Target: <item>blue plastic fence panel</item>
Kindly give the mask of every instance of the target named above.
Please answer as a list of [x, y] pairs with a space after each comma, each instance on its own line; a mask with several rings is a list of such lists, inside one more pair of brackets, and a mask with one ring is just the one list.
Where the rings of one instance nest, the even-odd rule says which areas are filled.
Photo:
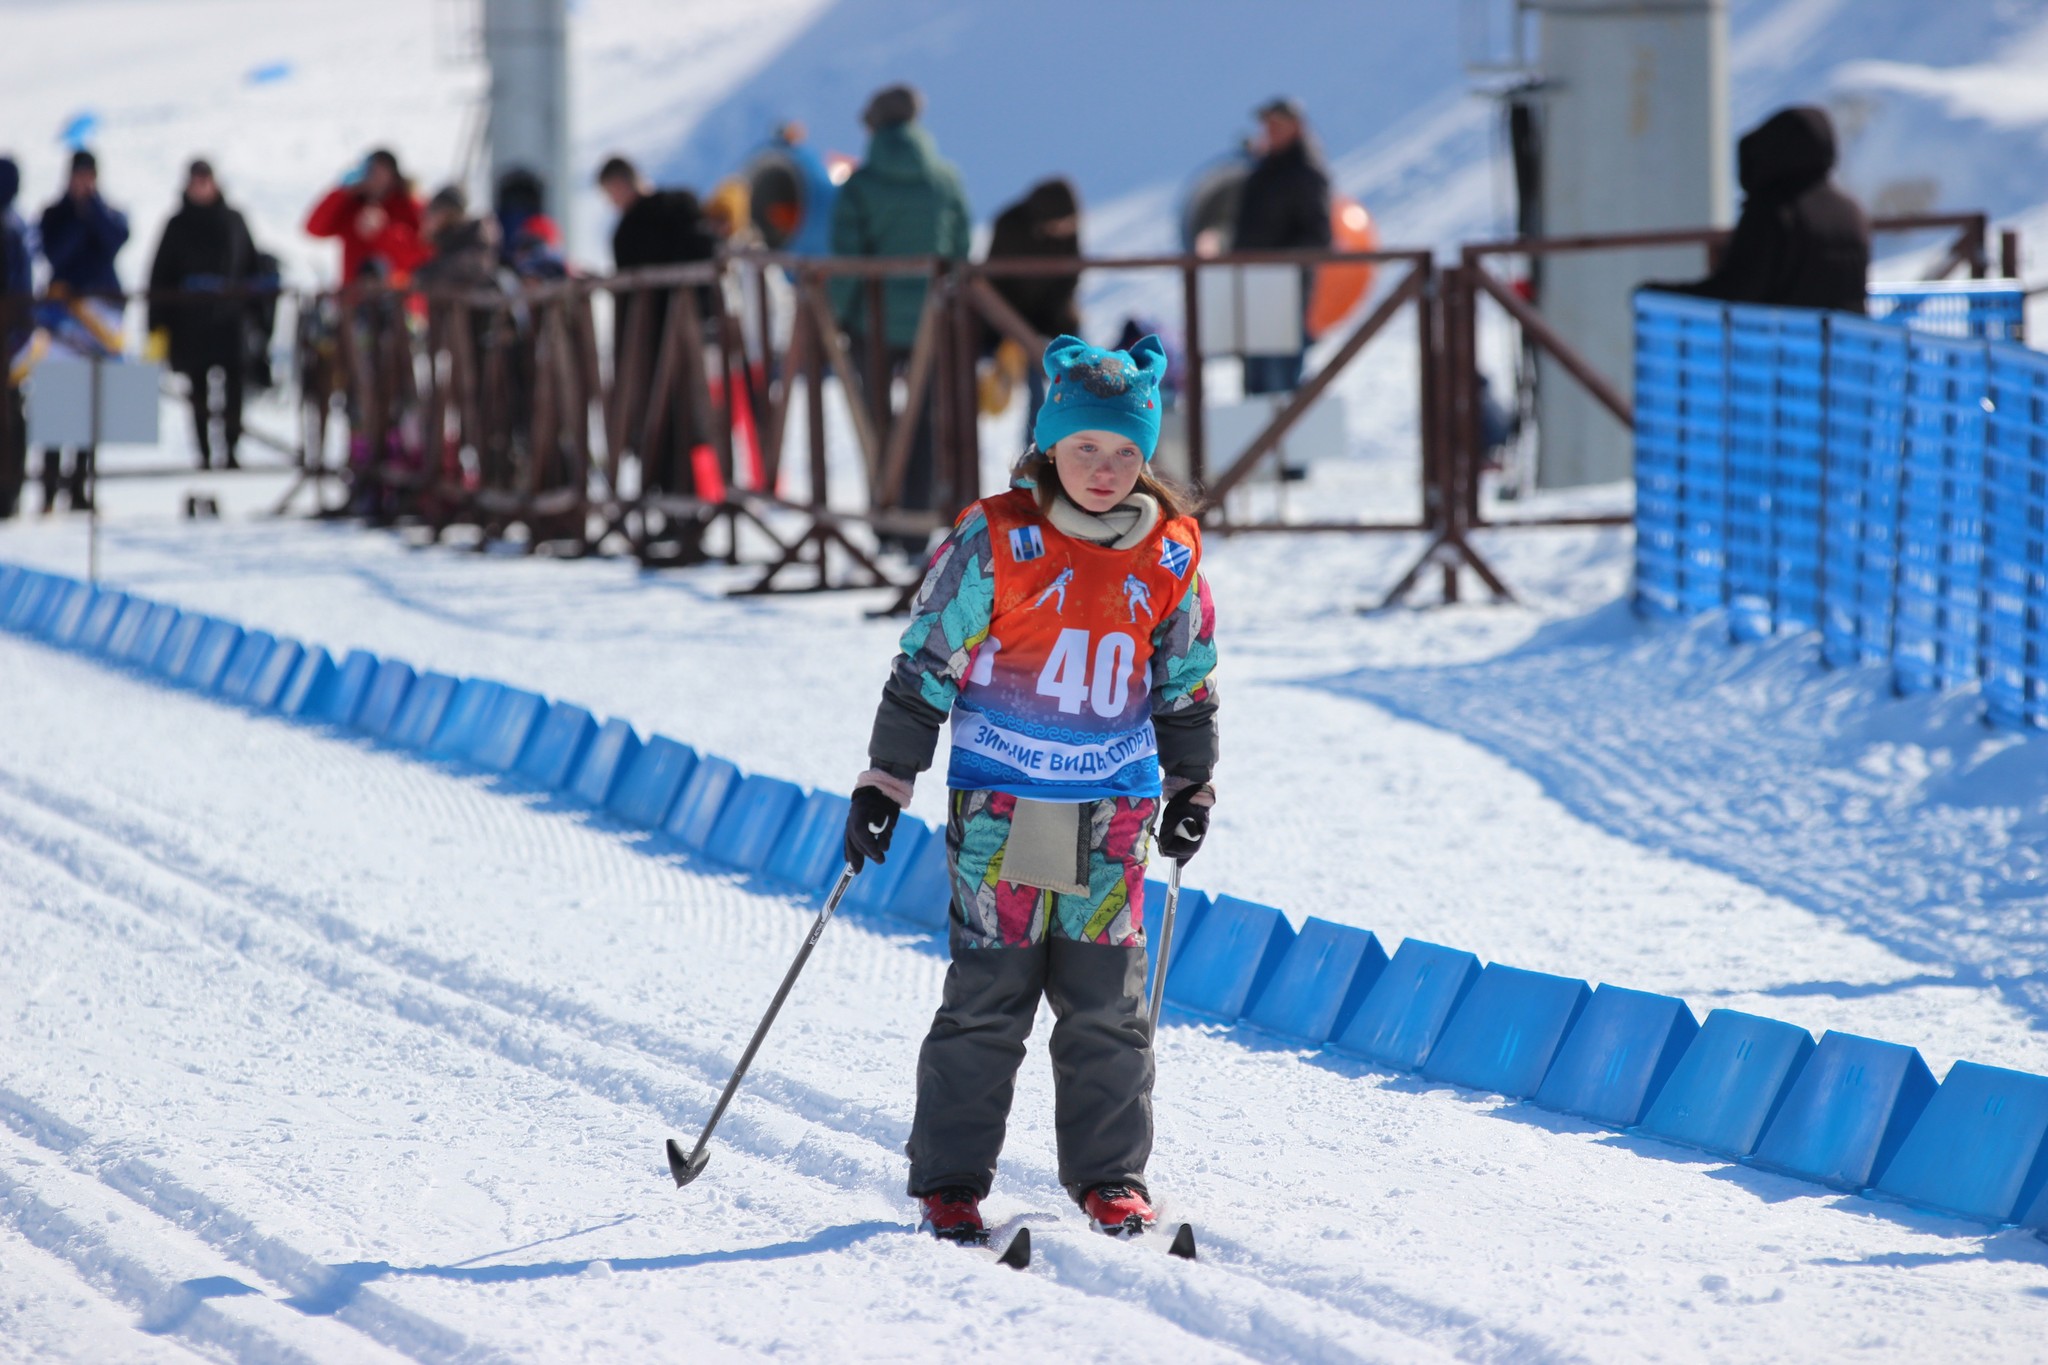
[[356, 730], [379, 739], [388, 738], [406, 698], [415, 681], [415, 672], [409, 664], [396, 659], [383, 661], [372, 676], [362, 702], [353, 719], [353, 725]]
[[1610, 1127], [1625, 1129], [1637, 1124], [1668, 1079], [1700, 1028], [1689, 1007], [1678, 998], [1602, 984], [1595, 990], [1560, 1049], [1533, 1100], [1539, 1106], [1583, 1117]]
[[1822, 579], [1825, 436], [1826, 315], [1811, 309], [1773, 309], [1773, 396], [1769, 447], [1772, 461], [1769, 579], [1773, 630], [1808, 630], [1819, 626]]
[[1417, 1071], [1429, 1057], [1447, 1022], [1480, 975], [1481, 963], [1470, 953], [1411, 938], [1404, 940], [1350, 1022], [1332, 1042], [1336, 1048], [1400, 1070]]
[[126, 661], [134, 657], [143, 629], [158, 605], [147, 599], [131, 596], [124, 605], [120, 616], [109, 634], [102, 651], [109, 658]]
[[1875, 1189], [1914, 1204], [1994, 1222], [2012, 1221], [2032, 1208], [2048, 1179], [2048, 1077], [1957, 1061], [1875, 1184]]
[[1225, 1022], [1234, 1022], [1274, 977], [1296, 935], [1281, 910], [1227, 895], [1216, 898], [1175, 962], [1167, 980], [1166, 998], [1177, 1006]]
[[942, 834], [936, 834], [920, 820], [905, 815], [899, 819], [886, 861], [881, 863], [868, 862], [849, 889], [843, 905], [848, 910], [872, 914], [894, 914], [896, 894], [907, 878], [909, 869], [929, 842], [945, 843]]
[[1823, 554], [1822, 648], [1825, 661], [1834, 666], [1888, 661], [1893, 637], [1908, 365], [1907, 336], [1902, 329], [1839, 315], [1830, 315], [1825, 402], [1826, 533]]
[[100, 593], [91, 586], [84, 584], [73, 584], [61, 594], [54, 609], [48, 617], [44, 633], [51, 642], [66, 647], [73, 646]]
[[1724, 564], [1723, 510], [1727, 475], [1727, 331], [1724, 305], [1703, 300], [1646, 292], [1636, 295], [1636, 365], [1637, 599], [1642, 605], [1666, 612], [1695, 613], [1721, 606]]
[[1487, 965], [1448, 1022], [1422, 1070], [1426, 1078], [1519, 1098], [1535, 1095], [1557, 1052], [1592, 992], [1584, 981], [1515, 968], [1496, 962]]
[[501, 687], [490, 713], [478, 729], [467, 756], [482, 768], [502, 773], [513, 772], [548, 706], [546, 699], [536, 693], [511, 687]]
[[[1149, 999], [1152, 974], [1157, 971], [1169, 887], [1166, 882], [1148, 879], [1145, 884], [1144, 925], [1148, 946], [1147, 990]], [[1173, 935], [1168, 950], [1177, 961], [1210, 906], [1211, 899], [1206, 892], [1183, 885], [1175, 912]]]
[[1388, 957], [1372, 932], [1309, 917], [1295, 938], [1271, 980], [1254, 998], [1245, 1017], [1249, 1023], [1278, 1035], [1319, 1047], [1348, 1023], [1386, 966]]
[[194, 613], [188, 613], [179, 617], [167, 634], [163, 643], [151, 660], [150, 668], [166, 680], [175, 682], [180, 680], [191, 659], [202, 633], [213, 618]]
[[291, 677], [279, 695], [277, 709], [284, 714], [296, 718], [315, 719], [325, 710], [339, 675], [331, 658], [323, 647], [315, 646], [305, 649], [295, 663]]
[[1909, 338], [1908, 389], [1900, 518], [1899, 565], [1893, 659], [1895, 683], [1902, 692], [1919, 692], [1972, 683], [1977, 679], [1982, 575], [1985, 422], [1984, 401], [1988, 395], [1988, 358], [1985, 344], [1916, 334]]
[[1875, 284], [1867, 292], [1868, 315], [1918, 331], [1971, 340], [2016, 341], [2023, 336], [2026, 289], [2016, 281], [1973, 280]]
[[380, 662], [375, 655], [366, 650], [352, 649], [337, 666], [335, 677], [321, 704], [308, 714], [310, 718], [345, 728], [351, 726], [367, 695], [371, 684], [380, 666]]
[[1934, 1078], [1916, 1049], [1832, 1031], [1826, 1033], [1798, 1076], [1752, 1158], [1754, 1164], [1849, 1191], [1865, 1188], [1891, 1161], [1936, 1089]]
[[673, 808], [663, 826], [664, 831], [684, 847], [696, 852], [708, 853], [711, 836], [728, 802], [745, 776], [731, 761], [715, 755], [705, 755], [700, 758], [684, 783]]
[[943, 935], [949, 922], [952, 897], [952, 880], [945, 838], [933, 836], [925, 839], [915, 855], [907, 861], [901, 878], [891, 898], [889, 914], [921, 926]]
[[153, 603], [135, 638], [125, 661], [139, 668], [151, 668], [180, 617], [178, 610], [166, 604]]
[[804, 798], [803, 788], [785, 780], [757, 774], [744, 777], [730, 794], [701, 847], [707, 856], [724, 865], [748, 871], [764, 869], [791, 817]]
[[1754, 640], [1770, 633], [1772, 620], [1771, 555], [1773, 460], [1772, 443], [1776, 402], [1776, 309], [1732, 305], [1727, 311], [1729, 328], [1727, 470], [1723, 523], [1725, 588], [1730, 633], [1738, 640]]
[[22, 585], [28, 571], [17, 565], [0, 563], [0, 622], [4, 622], [10, 608], [14, 595]]
[[460, 683], [426, 749], [430, 756], [442, 758], [466, 757], [490, 718], [504, 685], [491, 680], [471, 678]]
[[812, 791], [798, 808], [765, 867], [769, 875], [782, 882], [805, 892], [815, 892], [826, 886], [843, 865], [844, 833], [850, 805], [849, 798], [833, 792]]
[[186, 685], [203, 692], [215, 691], [243, 637], [243, 629], [235, 623], [216, 619], [208, 621], [179, 679]]
[[32, 610], [27, 613], [21, 627], [25, 633], [47, 638], [53, 624], [68, 603], [78, 594], [89, 590], [85, 585], [62, 575], [44, 575], [40, 593]]
[[2029, 1208], [2023, 1211], [2019, 1219], [2021, 1225], [2035, 1230], [2043, 1240], [2048, 1240], [2048, 1183], [2044, 1183]]
[[295, 677], [305, 653], [305, 647], [294, 639], [278, 639], [265, 657], [247, 691], [246, 700], [250, 706], [262, 709], [282, 709], [282, 699], [289, 685]]
[[1986, 505], [1983, 571], [1984, 649], [1983, 693], [1989, 716], [1997, 724], [2048, 727], [2048, 356], [2015, 345], [1996, 344], [1990, 348], [1988, 375], [1992, 407], [1987, 417]]
[[621, 778], [617, 780], [605, 808], [610, 814], [626, 822], [647, 829], [661, 828], [683, 787], [700, 761], [693, 749], [665, 736], [655, 734], [638, 750]]
[[569, 702], [556, 702], [541, 720], [517, 766], [519, 775], [548, 790], [558, 790], [567, 786], [598, 727], [587, 709]]
[[642, 748], [641, 740], [628, 722], [615, 717], [605, 722], [588, 745], [568, 790], [570, 795], [591, 807], [606, 808], [622, 775], [630, 769]]
[[49, 576], [36, 571], [24, 571], [6, 608], [4, 623], [8, 629], [24, 633], [30, 633], [53, 592], [62, 584]]
[[1795, 1025], [1725, 1009], [1715, 1009], [1709, 1015], [1636, 1131], [1732, 1158], [1748, 1156], [1778, 1110], [1796, 1075], [1815, 1047], [1810, 1034]]
[[124, 594], [117, 591], [106, 590], [99, 593], [95, 599], [91, 610], [73, 641], [74, 647], [96, 653], [104, 652], [114, 628], [131, 600]]
[[461, 684], [459, 680], [448, 674], [430, 672], [416, 676], [408, 690], [383, 738], [389, 743], [405, 749], [417, 751], [426, 749], [436, 735]]
[[217, 691], [223, 698], [238, 702], [246, 702], [251, 687], [276, 642], [270, 632], [252, 631], [242, 635], [219, 681]]

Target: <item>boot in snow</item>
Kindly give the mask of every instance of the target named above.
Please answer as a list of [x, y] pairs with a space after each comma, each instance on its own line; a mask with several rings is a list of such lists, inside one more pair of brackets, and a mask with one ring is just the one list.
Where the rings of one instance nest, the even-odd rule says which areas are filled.
[[1083, 1208], [1098, 1230], [1110, 1235], [1131, 1235], [1143, 1232], [1155, 1222], [1156, 1215], [1144, 1191], [1138, 1187], [1116, 1184], [1103, 1184], [1090, 1189], [1083, 1200]]
[[989, 1235], [979, 1210], [979, 1196], [972, 1189], [965, 1187], [948, 1187], [919, 1197], [922, 1219], [919, 1228], [942, 1240], [973, 1244], [986, 1243]]

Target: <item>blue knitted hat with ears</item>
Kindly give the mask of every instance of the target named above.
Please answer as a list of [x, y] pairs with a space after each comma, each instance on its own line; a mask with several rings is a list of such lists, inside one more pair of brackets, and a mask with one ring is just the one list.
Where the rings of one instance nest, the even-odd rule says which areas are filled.
[[1056, 441], [1085, 430], [1104, 430], [1129, 438], [1150, 462], [1157, 446], [1162, 411], [1160, 387], [1169, 366], [1165, 349], [1156, 335], [1144, 336], [1127, 351], [1097, 348], [1074, 336], [1062, 335], [1049, 344], [1043, 362], [1049, 385], [1032, 433], [1038, 449], [1049, 453]]

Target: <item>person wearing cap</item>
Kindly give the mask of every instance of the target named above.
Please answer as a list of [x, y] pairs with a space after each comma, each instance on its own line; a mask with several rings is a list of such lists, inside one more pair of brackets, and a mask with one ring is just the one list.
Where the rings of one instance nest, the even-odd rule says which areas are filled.
[[[1306, 116], [1298, 100], [1277, 97], [1254, 111], [1261, 125], [1259, 156], [1243, 184], [1232, 240], [1234, 251], [1328, 249], [1332, 242], [1330, 186], [1327, 171], [1307, 126]], [[1290, 354], [1246, 356], [1244, 390], [1248, 395], [1291, 391], [1299, 385], [1305, 344]], [[1303, 270], [1304, 319], [1312, 272]]]
[[373, 150], [315, 205], [305, 222], [305, 232], [312, 237], [338, 239], [342, 244], [342, 284], [347, 287], [368, 275], [402, 287], [429, 253], [422, 239], [422, 205], [402, 173], [395, 154], [385, 149]]
[[[1025, 196], [1000, 212], [994, 222], [985, 258], [990, 264], [1013, 258], [1078, 258], [1081, 253], [1079, 238], [1080, 210], [1078, 194], [1070, 179], [1053, 176], [1031, 187]], [[990, 279], [993, 288], [1035, 332], [1044, 337], [1078, 333], [1082, 326], [1076, 300], [1079, 271], [1070, 274], [997, 276]], [[1042, 368], [1023, 356], [1021, 347], [1011, 338], [1002, 337], [988, 324], [983, 347], [996, 351], [998, 371], [1021, 368], [1028, 383], [1026, 432], [1033, 430], [1046, 388]]]
[[165, 225], [150, 271], [148, 319], [152, 353], [167, 355], [172, 370], [185, 377], [193, 416], [199, 469], [212, 467], [213, 372], [221, 373], [218, 413], [222, 430], [223, 467], [237, 469], [244, 391], [244, 323], [247, 301], [238, 298], [217, 300], [189, 297], [241, 290], [255, 273], [256, 251], [243, 216], [225, 201], [211, 164], [202, 158], [189, 165], [181, 206]]
[[6, 368], [0, 375], [0, 521], [14, 516], [25, 479], [26, 457], [25, 412], [20, 384], [32, 362], [33, 314], [33, 250], [27, 226], [14, 208], [20, 185], [19, 167], [11, 157], [0, 156], [0, 365]]
[[955, 1241], [985, 1240], [979, 1205], [993, 1183], [1018, 1066], [1041, 999], [1051, 1004], [1059, 1180], [1097, 1228], [1114, 1235], [1141, 1231], [1154, 1220], [1144, 1176], [1152, 1142], [1152, 1041], [1146, 1006], [1145, 864], [1156, 830], [1161, 854], [1185, 863], [1207, 834], [1217, 756], [1215, 609], [1200, 571], [1201, 539], [1188, 495], [1153, 473], [1167, 355], [1155, 336], [1114, 352], [1062, 335], [1045, 352], [1048, 394], [1009, 491], [971, 505], [931, 561], [882, 695], [863, 772], [851, 797], [844, 851], [853, 869], [887, 856], [917, 775], [931, 766], [941, 727], [951, 718], [945, 851], [950, 883], [949, 964], [942, 1002], [919, 1055], [908, 1186], [931, 1233]]
[[[969, 254], [972, 224], [962, 181], [954, 165], [942, 158], [931, 135], [921, 124], [922, 96], [910, 85], [896, 84], [875, 93], [862, 115], [870, 136], [865, 159], [843, 185], [833, 205], [831, 254], [848, 257], [934, 256], [963, 260]], [[908, 365], [922, 313], [928, 283], [921, 274], [888, 277], [882, 288], [883, 356], [870, 354], [867, 280], [842, 275], [830, 281], [833, 309], [862, 368], [862, 382], [870, 394], [886, 393]], [[903, 508], [918, 509], [933, 507], [933, 468], [930, 406], [917, 416], [901, 498]], [[924, 549], [925, 537], [895, 537], [897, 546], [912, 555]]]
[[[122, 348], [121, 319], [125, 299], [115, 260], [130, 235], [126, 216], [105, 202], [99, 191], [96, 156], [81, 148], [71, 158], [65, 193], [45, 208], [39, 224], [40, 246], [50, 271], [39, 318], [52, 337], [65, 348], [85, 355], [112, 356]], [[64, 470], [63, 452], [53, 448], [42, 451], [43, 512], [53, 510], [60, 487], [74, 510], [90, 509], [93, 451], [86, 447], [73, 452], [69, 470]]]

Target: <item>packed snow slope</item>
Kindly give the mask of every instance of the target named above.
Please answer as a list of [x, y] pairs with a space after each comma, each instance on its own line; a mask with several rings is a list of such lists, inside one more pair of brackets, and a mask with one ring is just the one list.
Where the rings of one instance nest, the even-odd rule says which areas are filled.
[[[1547, 1360], [2032, 1358], [2048, 1325], [2048, 1247], [2033, 1238], [1848, 1196], [1171, 1016], [1162, 1035], [1155, 1190], [1205, 1237], [1197, 1266], [1086, 1233], [1054, 1182], [1045, 1063], [1029, 1057], [992, 1214], [1035, 1231], [1041, 1265], [1023, 1276], [915, 1236], [902, 1182], [914, 1058], [944, 967], [932, 941], [863, 919], [832, 926], [698, 1183], [678, 1195], [662, 1170], [658, 1139], [697, 1126], [809, 922], [808, 909], [537, 793], [234, 710], [8, 636], [0, 641], [0, 913], [12, 950], [0, 959], [0, 1352], [61, 1358], [456, 1359], [785, 1356]], [[1680, 659], [1720, 647], [1690, 631], [1619, 626], [1598, 612], [1623, 586], [1626, 537], [1578, 531], [1496, 536], [1490, 548], [1533, 605], [1358, 618], [1348, 608], [1395, 572], [1410, 545], [1326, 537], [1220, 542], [1208, 557], [1221, 605], [1226, 750], [1217, 827], [1193, 882], [1377, 930], [1389, 948], [1411, 933], [1504, 960], [1920, 1045], [1939, 1074], [1955, 1057], [2048, 1071], [2048, 1034], [1999, 983], [1893, 931], [1924, 908], [1911, 886], [1862, 885], [1889, 919], [1857, 919], [1789, 870], [1795, 852], [1769, 843], [1747, 864], [1605, 815], [1540, 764], [1509, 766], [1494, 712], [1567, 732], [1536, 660], [1581, 616], [1573, 686], [1647, 712]], [[867, 596], [732, 601], [728, 570], [642, 575], [629, 566], [409, 549], [394, 537], [292, 523], [178, 524], [116, 509], [102, 548], [111, 582], [269, 628], [531, 686], [803, 782], [843, 787], [856, 769], [895, 626], [862, 618]], [[1864, 716], [1901, 770], [1941, 767], [1942, 725], [1888, 723], [1883, 692], [1754, 654], [1775, 690], [1709, 673], [1712, 707], [1669, 707], [1672, 755], [1617, 774], [1656, 811], [1688, 806], [1694, 836], [1744, 837], [1732, 784], [1816, 782], [1863, 759], [1801, 734], [1814, 709]], [[1972, 828], [2022, 838], [2039, 796], [1978, 766], [1920, 791], [1894, 781], [1887, 829], [1909, 826], [1968, 794], [2026, 809]], [[1830, 841], [1892, 848], [1838, 805], [1784, 799], [1776, 816], [1836, 862]], [[82, 528], [62, 521], [0, 531], [0, 558], [77, 571]], [[1447, 683], [1427, 725], [1369, 699], [1407, 676]], [[1749, 737], [1750, 767], [1726, 774], [1688, 756], [1729, 723]], [[1976, 929], [2026, 952], [2034, 927], [1983, 901]]]

